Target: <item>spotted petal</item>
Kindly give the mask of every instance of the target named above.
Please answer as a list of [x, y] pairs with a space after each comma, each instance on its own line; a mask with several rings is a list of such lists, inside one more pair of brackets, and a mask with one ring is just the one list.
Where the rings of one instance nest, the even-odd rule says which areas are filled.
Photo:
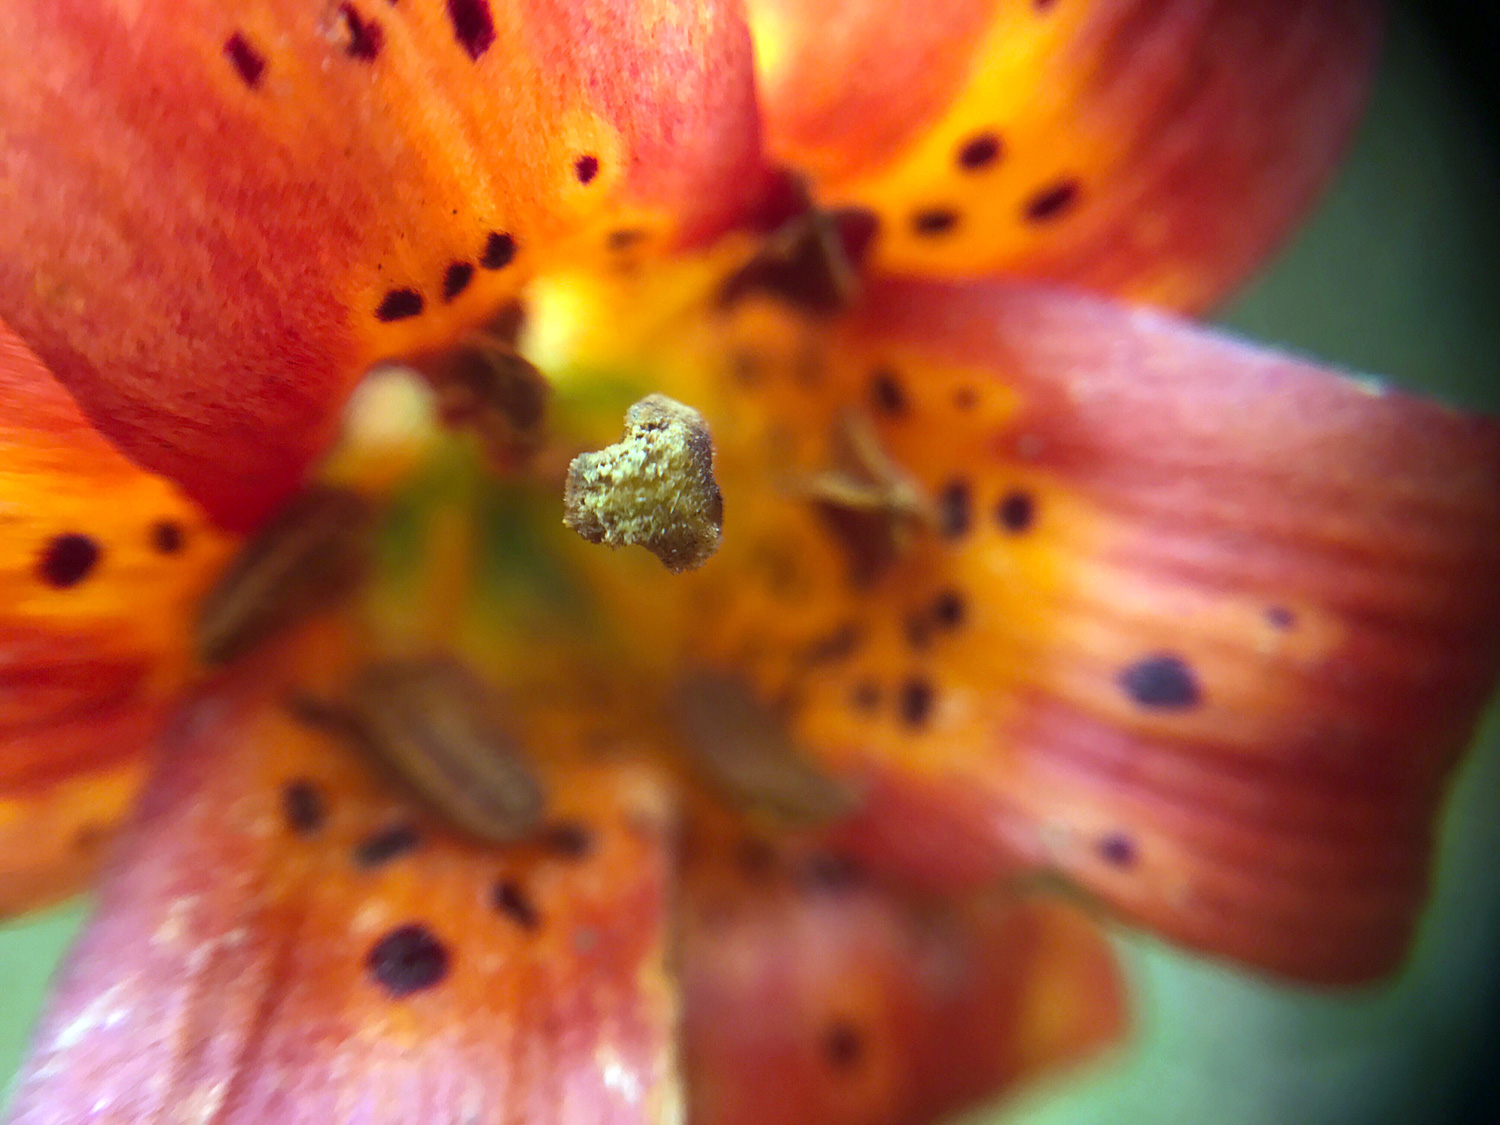
[[[750, 684], [811, 759], [842, 775], [864, 801], [845, 842], [927, 883], [952, 887], [1039, 871], [1063, 873], [1134, 920], [1201, 949], [1311, 981], [1364, 981], [1399, 964], [1426, 893], [1434, 816], [1500, 658], [1500, 425], [1152, 314], [1069, 292], [996, 284], [968, 287], [886, 282], [832, 328], [800, 322], [771, 302], [745, 302], [727, 322], [667, 333], [651, 358], [630, 361], [709, 418], [725, 511], [724, 547], [690, 583], [682, 658]], [[615, 597], [638, 597], [631, 643], [649, 651], [669, 601], [643, 569]]]
[[701, 839], [684, 872], [681, 950], [685, 1063], [694, 1125], [922, 1125], [968, 1106], [988, 1102], [1033, 1074], [1095, 1052], [1121, 1032], [1123, 995], [1113, 955], [1098, 925], [1073, 906], [1038, 899], [984, 898], [959, 904], [910, 899], [882, 888], [834, 853], [750, 837], [722, 846]]
[[130, 463], [89, 427], [72, 400], [14, 334], [0, 325], [0, 667], [0, 915], [73, 891], [92, 869], [99, 850], [137, 788], [143, 752], [191, 670], [184, 623], [229, 550], [229, 542], [176, 487]]
[[697, 241], [724, 227], [758, 183], [749, 37], [736, 8], [717, 4], [493, 0], [207, 3], [4, 2], [0, 7], [0, 106], [5, 156], [0, 165], [0, 312], [40, 353], [107, 436], [141, 463], [182, 483], [222, 521], [248, 525], [287, 494], [329, 435], [341, 397], [372, 360], [437, 347], [491, 316], [537, 266], [557, 256], [576, 261]]
[[1026, 274], [1185, 309], [1202, 309], [1248, 273], [1302, 211], [1333, 170], [1363, 101], [1377, 37], [1378, 8], [1364, 0], [1237, 2], [1105, 0], [750, 0], [769, 147], [777, 158], [809, 173], [817, 195], [830, 205], [864, 207], [880, 219], [873, 260], [885, 270], [936, 277]]
[[[830, 348], [830, 386], [865, 404], [891, 457], [919, 480], [933, 501], [931, 531], [867, 587], [842, 594], [858, 638], [851, 654], [817, 677], [800, 712], [803, 737], [848, 768], [873, 770], [867, 841], [922, 848], [920, 824], [988, 841], [1009, 862], [1063, 871], [1134, 918], [1191, 944], [1299, 977], [1362, 980], [1399, 962], [1425, 892], [1434, 811], [1500, 663], [1500, 592], [1487, 577], [1500, 569], [1500, 426], [1153, 316], [1080, 297], [1016, 288], [963, 290], [895, 285], [877, 291]], [[802, 560], [810, 582], [827, 581], [826, 532]], [[879, 821], [884, 797], [916, 819], [906, 828]]]
[[88, 1121], [145, 1123], [190, 1118], [227, 1122], [468, 1122], [500, 1119], [556, 1125], [644, 1123], [670, 1119], [677, 1097], [671, 1049], [675, 1005], [663, 964], [666, 874], [663, 794], [648, 775], [627, 766], [603, 766], [553, 778], [555, 827], [534, 841], [499, 850], [454, 837], [386, 788], [344, 744], [300, 723], [286, 705], [289, 692], [329, 691], [348, 653], [339, 634], [315, 631], [239, 666], [183, 715], [163, 754], [162, 768], [100, 894], [99, 910], [68, 963], [13, 1101], [16, 1125]]

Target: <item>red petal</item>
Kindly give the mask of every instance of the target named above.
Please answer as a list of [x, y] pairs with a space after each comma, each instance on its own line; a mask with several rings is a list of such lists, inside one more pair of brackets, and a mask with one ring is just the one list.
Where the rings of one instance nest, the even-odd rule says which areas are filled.
[[6, 121], [5, 222], [0, 228], [0, 311], [41, 354], [108, 437], [139, 462], [184, 484], [223, 521], [246, 527], [286, 496], [328, 438], [342, 397], [371, 361], [440, 346], [491, 315], [540, 264], [610, 255], [615, 230], [639, 232], [632, 247], [701, 239], [723, 227], [758, 186], [749, 38], [736, 11], [681, 2], [462, 0], [426, 4], [265, 2], [249, 5], [152, 1], [119, 9], [76, 0], [42, 4], [0, 4], [0, 120]]
[[996, 1097], [1038, 1073], [1094, 1052], [1122, 1031], [1124, 995], [1111, 950], [1101, 930], [1074, 907], [1031, 899], [941, 905], [903, 899], [870, 883], [826, 853], [781, 851], [762, 840], [746, 839], [731, 853], [720, 849], [690, 862], [685, 876], [682, 951], [684, 1037], [692, 1121], [702, 1125], [918, 1125]]
[[1254, 268], [1327, 180], [1362, 105], [1377, 38], [1378, 7], [1363, 0], [1236, 2], [1100, 0], [1090, 3], [999, 3], [977, 0], [751, 0], [769, 147], [776, 157], [811, 174], [817, 194], [830, 204], [869, 207], [882, 222], [873, 260], [887, 271], [947, 277], [1026, 274], [1186, 309], [1205, 308]]
[[194, 608], [231, 546], [175, 487], [131, 464], [90, 428], [66, 393], [12, 332], [0, 325], [0, 608], [0, 915], [75, 891], [93, 867], [98, 849], [136, 791], [141, 754], [189, 674], [188, 627]]
[[[1425, 896], [1433, 816], [1500, 661], [1500, 426], [1218, 337], [1178, 321], [1075, 295], [1036, 289], [888, 283], [827, 339], [787, 330], [785, 314], [748, 309], [717, 353], [723, 375], [714, 390], [665, 387], [703, 409], [713, 425], [727, 518], [724, 549], [700, 575], [704, 634], [688, 651], [746, 674], [783, 710], [807, 748], [871, 787], [850, 840], [925, 877], [953, 882], [1032, 866], [1063, 871], [1134, 919], [1195, 946], [1301, 978], [1363, 980], [1398, 964]], [[813, 502], [852, 413], [867, 418], [876, 446], [930, 498], [933, 526], [835, 519]]]
[[339, 641], [313, 633], [293, 652], [272, 650], [242, 666], [183, 716], [82, 942], [72, 954], [14, 1099], [13, 1123], [155, 1122], [187, 1116], [227, 1123], [431, 1123], [506, 1120], [552, 1125], [647, 1122], [669, 1113], [676, 1097], [671, 1051], [675, 1006], [663, 963], [666, 873], [661, 792], [647, 776], [626, 766], [594, 766], [556, 775], [554, 815], [575, 823], [567, 849], [542, 841], [499, 850], [454, 838], [373, 780], [364, 761], [294, 720], [284, 704], [290, 689], [320, 691], [345, 658]]

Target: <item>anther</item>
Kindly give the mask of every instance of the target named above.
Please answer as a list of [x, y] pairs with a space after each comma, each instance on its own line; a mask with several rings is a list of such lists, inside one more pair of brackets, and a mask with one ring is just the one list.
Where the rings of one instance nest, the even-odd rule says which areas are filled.
[[623, 440], [600, 451], [578, 455], [569, 466], [564, 499], [564, 523], [589, 542], [618, 546], [639, 545], [654, 553], [674, 574], [702, 566], [716, 552], [722, 532], [723, 500], [713, 470], [713, 445], [706, 422], [696, 410], [663, 395], [651, 395], [633, 404], [626, 414]]

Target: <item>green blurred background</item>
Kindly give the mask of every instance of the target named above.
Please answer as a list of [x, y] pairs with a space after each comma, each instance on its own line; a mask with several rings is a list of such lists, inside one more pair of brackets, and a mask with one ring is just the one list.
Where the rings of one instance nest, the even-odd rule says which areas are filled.
[[[1002, 1109], [971, 1115], [967, 1125], [1390, 1125], [1500, 1122], [1500, 714], [1494, 714], [1458, 781], [1444, 831], [1437, 891], [1411, 966], [1397, 981], [1376, 990], [1330, 997], [1287, 989], [1181, 954], [1139, 934], [1118, 935], [1134, 991], [1138, 1025], [1132, 1041], [1095, 1065], [1030, 1089]], [[1454, 4], [1403, 8], [1394, 19], [1372, 108], [1342, 178], [1298, 239], [1228, 312], [1225, 322], [1242, 333], [1477, 406], [1500, 410], [1500, 152], [1491, 129], [1499, 89], [1490, 73], [1500, 49], [1500, 14]], [[0, 1077], [14, 1073], [54, 965], [84, 915], [77, 904], [0, 928]]]

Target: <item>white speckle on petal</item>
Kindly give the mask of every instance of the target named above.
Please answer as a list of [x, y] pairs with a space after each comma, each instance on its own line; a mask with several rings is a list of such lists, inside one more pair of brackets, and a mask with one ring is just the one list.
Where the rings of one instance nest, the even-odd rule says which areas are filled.
[[612, 1046], [606, 1044], [598, 1048], [595, 1053], [595, 1061], [600, 1071], [605, 1087], [618, 1094], [627, 1102], [633, 1105], [640, 1103], [642, 1096], [642, 1088], [640, 1077], [633, 1068], [626, 1065]]
[[152, 935], [152, 943], [159, 946], [176, 943], [182, 939], [186, 931], [186, 918], [195, 902], [194, 896], [185, 896], [172, 901], [168, 908], [165, 916]]
[[56, 1033], [50, 1045], [50, 1050], [59, 1052], [69, 1050], [96, 1029], [113, 1027], [122, 1021], [126, 1013], [126, 1006], [121, 1003], [125, 985], [121, 983], [113, 986], [93, 999], [73, 1021]]

